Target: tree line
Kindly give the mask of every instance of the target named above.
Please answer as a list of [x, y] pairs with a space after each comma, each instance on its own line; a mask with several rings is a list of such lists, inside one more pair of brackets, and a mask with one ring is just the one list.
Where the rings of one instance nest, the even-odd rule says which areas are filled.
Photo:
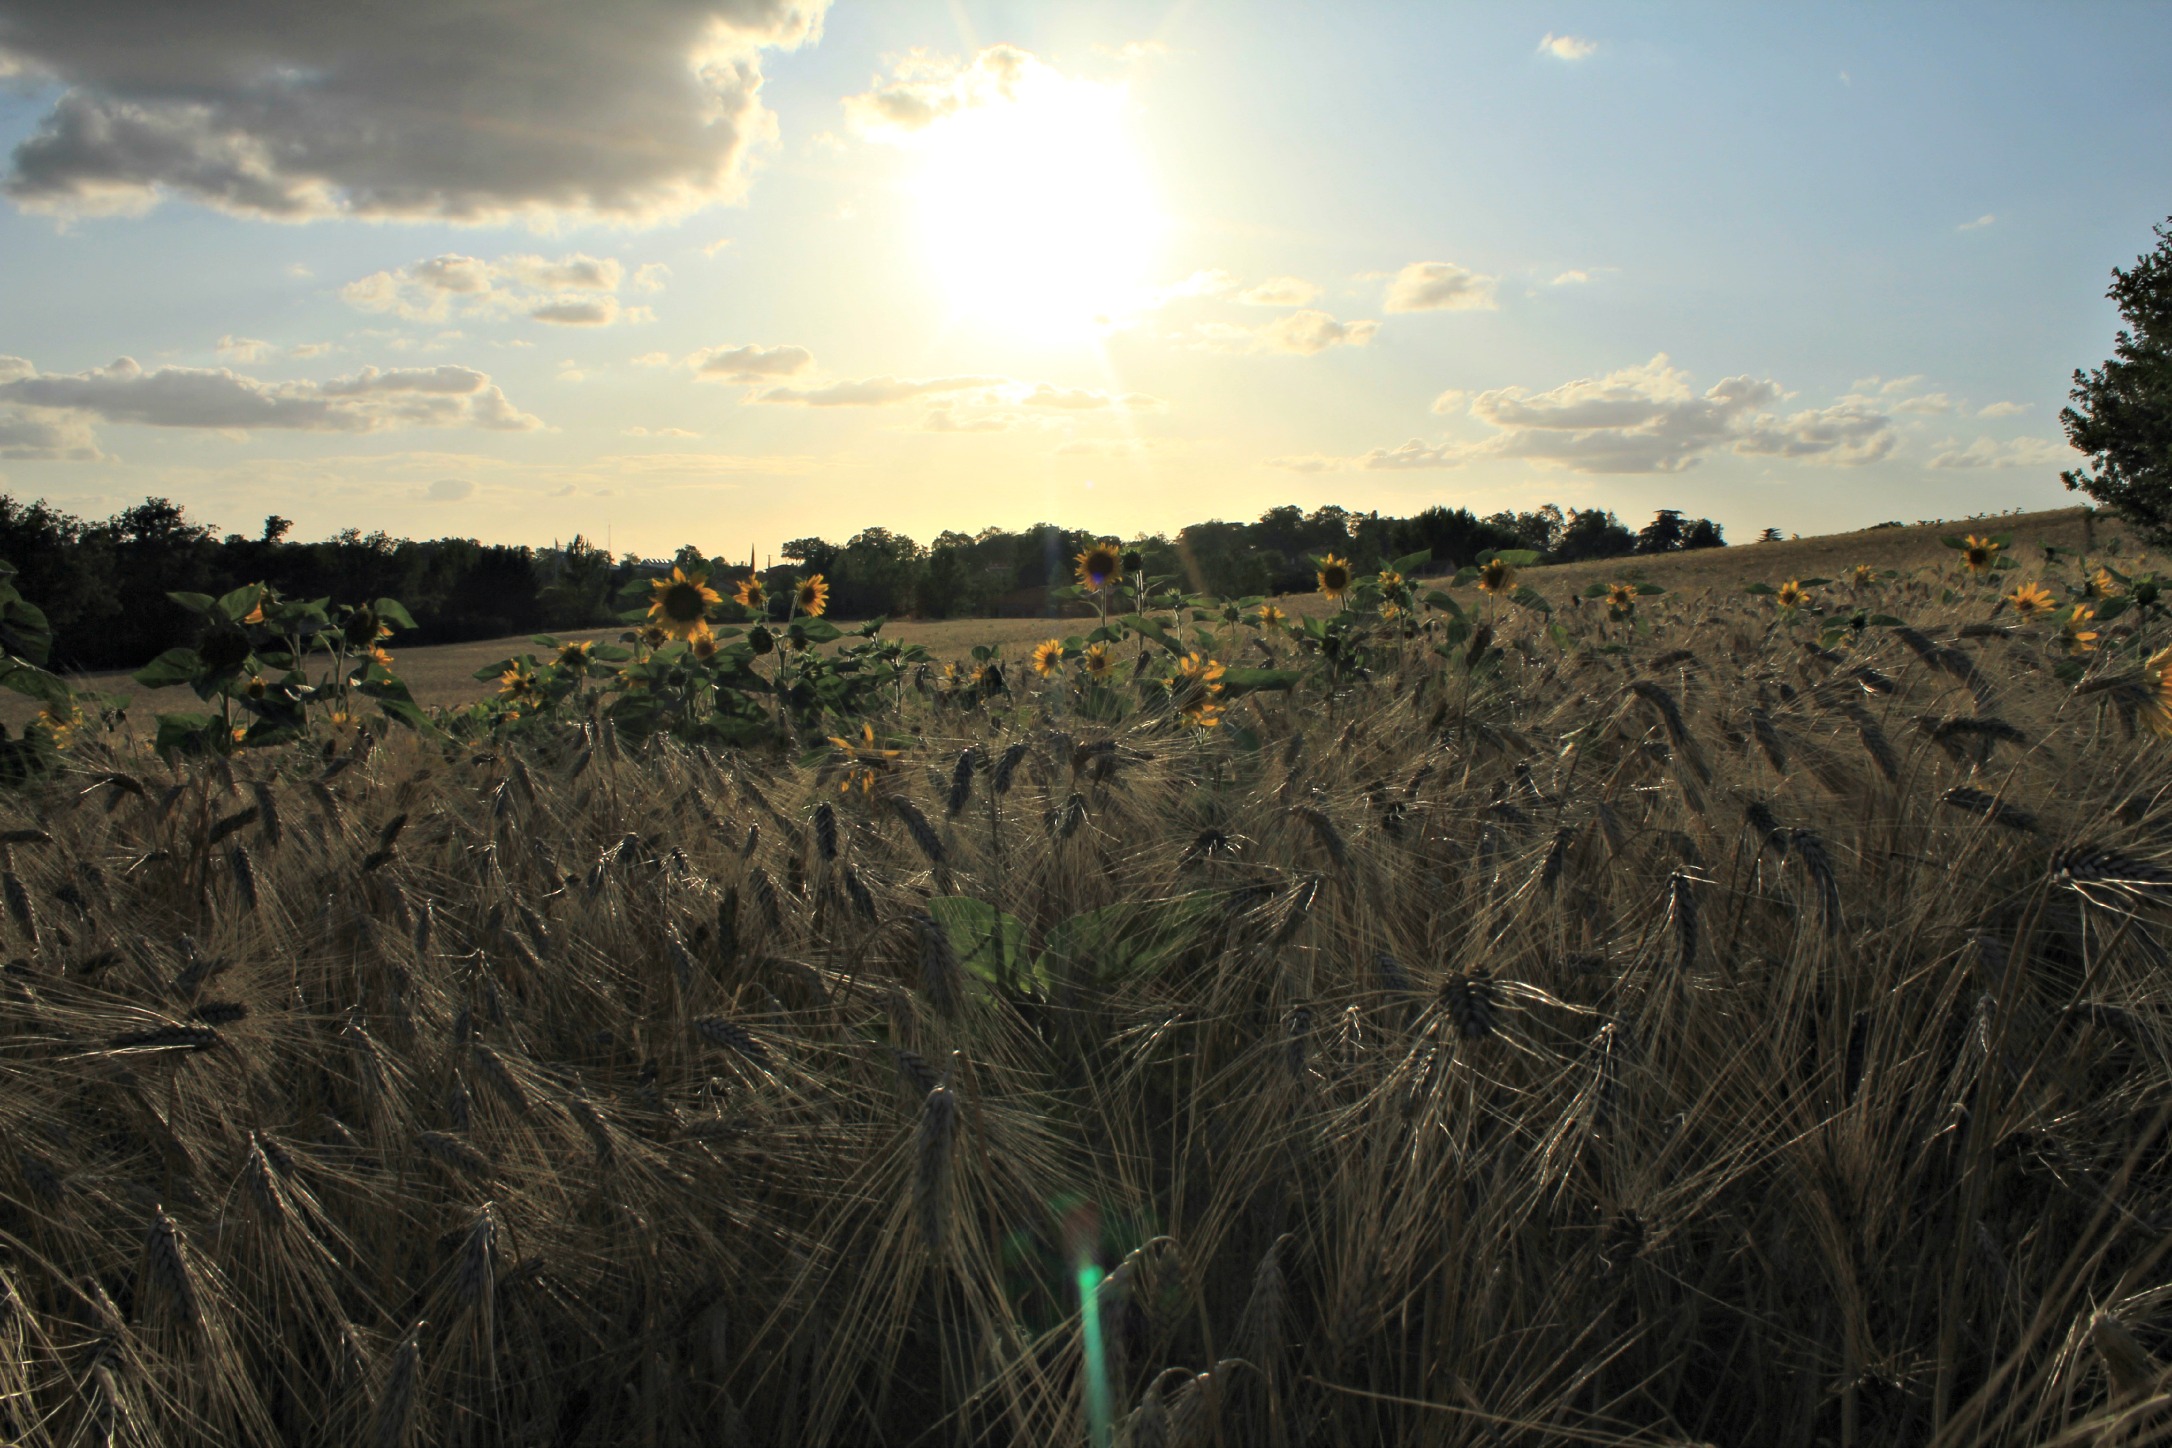
[[[290, 520], [273, 515], [253, 538], [191, 519], [181, 505], [155, 496], [101, 521], [85, 521], [38, 499], [27, 503], [0, 493], [0, 558], [16, 565], [21, 594], [42, 606], [54, 628], [54, 665], [64, 669], [128, 668], [192, 641], [196, 620], [167, 601], [175, 591], [217, 594], [260, 581], [293, 598], [401, 599], [418, 624], [402, 641], [426, 645], [615, 623], [624, 588], [673, 565], [701, 565], [720, 584], [734, 583], [752, 570], [687, 543], [669, 560], [612, 554], [582, 537], [544, 547], [500, 545], [459, 538], [414, 540], [351, 529], [317, 542], [292, 541]], [[1196, 591], [1239, 597], [1310, 590], [1316, 559], [1331, 552], [1363, 571], [1424, 549], [1441, 572], [1501, 549], [1531, 549], [1556, 562], [1722, 546], [1719, 525], [1666, 509], [1634, 533], [1609, 510], [1548, 506], [1480, 517], [1466, 508], [1431, 507], [1409, 517], [1284, 505], [1250, 522], [1204, 522], [1126, 543], [1136, 566]], [[782, 564], [764, 570], [772, 597], [785, 594], [784, 575], [822, 573], [830, 584], [830, 612], [841, 618], [1031, 616], [1050, 611], [1049, 590], [1070, 580], [1074, 556], [1099, 534], [1039, 522], [1022, 530], [945, 531], [927, 545], [882, 528], [868, 528], [839, 543], [808, 536], [785, 544]]]

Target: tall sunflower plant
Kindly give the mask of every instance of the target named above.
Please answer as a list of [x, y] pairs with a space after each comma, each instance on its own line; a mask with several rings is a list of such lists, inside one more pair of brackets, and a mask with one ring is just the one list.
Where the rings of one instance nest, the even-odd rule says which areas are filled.
[[50, 623], [40, 607], [21, 596], [13, 582], [17, 572], [13, 565], [0, 560], [0, 685], [41, 702], [41, 711], [18, 738], [10, 738], [0, 725], [0, 782], [15, 784], [50, 770], [81, 719], [81, 702], [65, 681], [47, 669], [52, 639]]
[[[131, 675], [144, 688], [187, 686], [216, 712], [158, 713], [154, 745], [164, 757], [216, 755], [288, 742], [310, 733], [312, 708], [338, 722], [351, 719], [357, 698], [373, 702], [384, 717], [425, 732], [438, 732], [395, 671], [385, 643], [395, 628], [414, 628], [414, 620], [397, 600], [384, 598], [332, 612], [328, 600], [284, 600], [270, 586], [257, 582], [218, 596], [180, 591], [168, 598], [201, 621], [195, 645], [170, 649]], [[327, 654], [330, 666], [314, 684], [307, 673], [311, 656]]]

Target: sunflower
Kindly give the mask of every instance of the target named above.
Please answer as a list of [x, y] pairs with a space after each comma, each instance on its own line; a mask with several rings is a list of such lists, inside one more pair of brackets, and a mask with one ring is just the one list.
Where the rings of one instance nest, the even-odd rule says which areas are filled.
[[1178, 667], [1178, 683], [1188, 689], [1196, 689], [1211, 693], [1219, 693], [1223, 686], [1219, 682], [1226, 670], [1222, 663], [1193, 652], [1184, 656]]
[[1115, 654], [1106, 642], [1097, 642], [1088, 645], [1079, 658], [1083, 672], [1094, 682], [1105, 682], [1114, 676], [1117, 664]]
[[976, 678], [977, 687], [986, 696], [1006, 691], [1007, 685], [1000, 661], [990, 660], [979, 671]]
[[1105, 539], [1082, 550], [1075, 558], [1078, 579], [1081, 586], [1094, 590], [1105, 589], [1118, 575], [1123, 563], [1122, 554], [1115, 540]]
[[1060, 639], [1048, 639], [1037, 645], [1031, 654], [1031, 665], [1036, 674], [1047, 677], [1060, 673], [1064, 657], [1064, 645]]
[[2096, 611], [2085, 604], [2076, 604], [2061, 625], [2070, 652], [2077, 654], [2095, 652], [2100, 634], [2095, 630], [2085, 626], [2095, 619]]
[[365, 656], [368, 660], [388, 670], [393, 666], [393, 655], [380, 645], [373, 645], [367, 652]]
[[2089, 596], [2099, 598], [2107, 598], [2119, 595], [2123, 591], [2117, 580], [2106, 567], [2100, 566], [2090, 578], [2088, 590]]
[[1859, 563], [1850, 570], [1850, 582], [1858, 588], [1874, 583], [1879, 575], [1875, 567], [1866, 563]]
[[1618, 616], [1625, 615], [1633, 611], [1638, 595], [1637, 585], [1629, 582], [1615, 582], [1607, 586], [1606, 599], [1610, 612]]
[[797, 612], [809, 617], [820, 617], [826, 611], [830, 590], [823, 574], [816, 573], [799, 583], [795, 593], [794, 604]]
[[1489, 595], [1499, 595], [1507, 592], [1514, 586], [1517, 576], [1515, 570], [1497, 555], [1481, 566], [1478, 572], [1478, 587]]
[[845, 773], [839, 792], [849, 793], [856, 787], [864, 794], [871, 794], [879, 776], [890, 773], [899, 767], [902, 751], [878, 746], [871, 721], [863, 724], [861, 738], [856, 741], [847, 737], [830, 736], [828, 742], [845, 756]]
[[1401, 587], [1405, 581], [1403, 575], [1393, 569], [1383, 569], [1378, 574], [1377, 581], [1380, 588], [1384, 591], [1391, 591]]
[[265, 697], [268, 691], [267, 681], [260, 675], [252, 675], [244, 687], [244, 691], [250, 699], [260, 701]]
[[75, 733], [82, 724], [83, 716], [80, 706], [70, 704], [64, 711], [47, 702], [41, 709], [35, 723], [47, 733], [55, 749], [64, 750], [68, 748]]
[[2153, 734], [2165, 738], [2172, 738], [2172, 644], [2151, 655], [2143, 667], [2143, 674], [2150, 696], [2144, 712], [2144, 722]]
[[705, 628], [693, 636], [690, 642], [691, 653], [696, 660], [705, 663], [713, 659], [719, 651], [719, 643], [713, 632]]
[[524, 660], [515, 660], [500, 676], [499, 696], [517, 705], [532, 702], [541, 696], [537, 678]]
[[1993, 567], [2001, 547], [1996, 541], [1971, 534], [1964, 539], [1962, 550], [1962, 562], [1970, 573], [1980, 575]]
[[740, 581], [734, 592], [734, 602], [749, 610], [759, 611], [765, 606], [767, 599], [766, 589], [758, 576], [751, 575]]
[[1220, 724], [1224, 706], [1210, 698], [1201, 698], [1184, 706], [1180, 714], [1184, 723], [1190, 726], [1204, 728], [1214, 727]]
[[1288, 617], [1284, 611], [1272, 603], [1262, 603], [1257, 610], [1257, 620], [1260, 627], [1271, 630], [1277, 630], [1287, 625]]
[[1806, 605], [1811, 599], [1811, 592], [1797, 580], [1791, 579], [1781, 585], [1775, 596], [1777, 605], [1782, 608], [1792, 610]]
[[1348, 561], [1329, 553], [1319, 560], [1316, 575], [1319, 592], [1331, 601], [1340, 601], [1352, 584], [1352, 573]]
[[675, 565], [670, 576], [652, 581], [652, 596], [647, 621], [664, 630], [671, 638], [688, 639], [705, 626], [708, 607], [721, 601], [721, 596], [707, 585], [707, 574], [698, 569], [690, 573]]
[[342, 632], [349, 647], [358, 651], [369, 648], [379, 640], [390, 636], [392, 629], [382, 622], [371, 606], [360, 606], [350, 611], [342, 627]]
[[2019, 616], [2025, 619], [2050, 610], [2056, 605], [2052, 592], [2040, 582], [2022, 584], [2005, 598]]
[[651, 623], [640, 629], [638, 637], [641, 644], [652, 650], [661, 647], [671, 637], [661, 626]]

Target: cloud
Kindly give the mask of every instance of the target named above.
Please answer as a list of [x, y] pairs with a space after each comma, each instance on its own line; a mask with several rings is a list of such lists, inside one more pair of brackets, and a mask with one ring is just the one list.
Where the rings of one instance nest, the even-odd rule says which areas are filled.
[[368, 8], [246, 0], [207, 5], [155, 0], [113, 0], [97, 5], [10, 5], [0, 64], [49, 76], [65, 87], [35, 132], [16, 146], [0, 188], [20, 207], [66, 214], [139, 213], [171, 194], [231, 213], [290, 221], [332, 216], [486, 224], [513, 217], [653, 223], [742, 195], [752, 154], [775, 136], [775, 116], [759, 103], [764, 50], [793, 48], [818, 37], [826, 0], [682, 0], [678, 3], [534, 7], [481, 0], [393, 0]]
[[1976, 415], [1981, 418], [1996, 418], [2016, 416], [2028, 410], [2030, 404], [2007, 401], [1997, 401], [1980, 408]]
[[631, 360], [634, 365], [646, 367], [661, 367], [671, 365], [673, 360], [668, 353], [661, 351], [652, 351], [635, 356]]
[[1570, 269], [1557, 274], [1549, 284], [1557, 287], [1567, 285], [1581, 285], [1590, 282], [1590, 274], [1580, 269]]
[[1429, 410], [1436, 414], [1446, 414], [1460, 410], [1468, 395], [1460, 389], [1448, 389], [1439, 394], [1430, 405]]
[[1679, 472], [1719, 450], [1855, 465], [1876, 461], [1890, 452], [1895, 440], [1889, 416], [1850, 399], [1828, 408], [1803, 410], [1782, 418], [1764, 410], [1784, 396], [1778, 383], [1744, 376], [1726, 378], [1700, 394], [1690, 389], [1688, 376], [1661, 354], [1642, 366], [1622, 369], [1597, 379], [1578, 379], [1537, 394], [1513, 387], [1483, 392], [1472, 401], [1471, 414], [1502, 431], [1484, 445], [1490, 453], [1592, 473]]
[[1894, 411], [1909, 414], [1938, 414], [1954, 410], [1955, 404], [1949, 395], [1941, 392], [1906, 398], [1894, 403]]
[[1040, 383], [1014, 401], [1020, 406], [1071, 411], [1117, 408], [1131, 410], [1155, 410], [1164, 405], [1160, 399], [1136, 393], [1119, 396], [1084, 388], [1058, 388], [1046, 383]]
[[431, 502], [455, 502], [465, 500], [474, 494], [476, 485], [471, 480], [445, 478], [432, 481], [423, 492], [423, 500]]
[[1946, 438], [1926, 466], [1941, 470], [1957, 469], [2056, 468], [2072, 466], [2078, 455], [2063, 443], [2041, 438], [2021, 437], [2001, 443], [1985, 437], [1978, 437], [1963, 447], [1956, 438]]
[[1516, 386], [1480, 392], [1470, 403], [1469, 414], [1496, 431], [1475, 442], [1413, 440], [1346, 459], [1319, 457], [1276, 460], [1274, 465], [1304, 470], [1445, 468], [1480, 458], [1514, 459], [1586, 473], [1624, 474], [1681, 472], [1715, 453], [1781, 457], [1827, 465], [1860, 466], [1889, 456], [1897, 440], [1891, 417], [1861, 397], [1846, 397], [1831, 406], [1781, 414], [1768, 410], [1786, 395], [1777, 382], [1745, 376], [1728, 377], [1701, 392], [1692, 389], [1689, 376], [1660, 354], [1645, 364], [1535, 392]]
[[1595, 52], [1598, 47], [1597, 42], [1581, 37], [1567, 34], [1559, 35], [1548, 32], [1538, 45], [1538, 52], [1565, 61], [1576, 61], [1586, 58]]
[[297, 344], [287, 349], [288, 356], [298, 359], [309, 359], [329, 353], [335, 349], [335, 344], [327, 342], [314, 342]]
[[638, 290], [649, 292], [662, 291], [668, 284], [672, 269], [668, 265], [660, 262], [648, 262], [639, 267], [634, 274], [632, 284]]
[[1161, 289], [1152, 302], [1152, 306], [1158, 308], [1174, 301], [1189, 298], [1217, 298], [1226, 296], [1241, 286], [1240, 280], [1226, 270], [1215, 268], [1198, 270], [1181, 280]]
[[1339, 321], [1324, 311], [1304, 308], [1254, 328], [1213, 320], [1172, 335], [1171, 340], [1195, 350], [1232, 354], [1276, 353], [1294, 355], [1313, 355], [1336, 346], [1366, 346], [1378, 332], [1379, 322], [1370, 320]]
[[1969, 231], [1987, 228], [1995, 224], [1997, 220], [1996, 214], [1986, 213], [1973, 220], [1959, 224], [1955, 229], [1961, 231]]
[[1015, 424], [1015, 419], [1001, 414], [961, 415], [949, 404], [939, 404], [928, 409], [922, 416], [920, 426], [925, 431], [944, 433], [993, 433], [1011, 430]]
[[0, 406], [0, 459], [27, 461], [98, 461], [104, 458], [88, 425], [81, 418], [66, 412]]
[[1316, 299], [1321, 293], [1321, 289], [1311, 282], [1291, 276], [1281, 276], [1264, 281], [1240, 293], [1234, 300], [1245, 305], [1271, 307], [1300, 307]]
[[625, 435], [634, 437], [693, 438], [701, 436], [698, 432], [678, 427], [663, 427], [652, 429], [644, 426], [636, 425], [625, 429]]
[[984, 49], [966, 63], [916, 48], [894, 63], [890, 77], [874, 76], [869, 91], [845, 98], [844, 106], [848, 120], [863, 135], [891, 138], [923, 130], [962, 110], [1015, 99], [1030, 74], [1045, 67], [1032, 54], [1015, 46], [998, 44]]
[[1497, 279], [1474, 272], [1450, 262], [1413, 262], [1396, 273], [1386, 292], [1383, 306], [1390, 313], [1436, 310], [1494, 309]]
[[689, 355], [684, 361], [703, 379], [737, 383], [755, 383], [801, 374], [812, 368], [814, 360], [808, 349], [789, 345], [766, 347], [754, 344], [708, 348]]
[[259, 361], [278, 350], [271, 343], [256, 339], [239, 337], [229, 334], [221, 336], [215, 347], [216, 354], [244, 364]]
[[226, 369], [165, 367], [148, 372], [125, 356], [106, 367], [76, 374], [27, 374], [0, 383], [0, 402], [78, 413], [113, 423], [166, 427], [242, 430], [267, 429], [360, 433], [411, 427], [469, 427], [508, 431], [540, 429], [541, 421], [515, 408], [485, 373], [454, 365], [383, 370], [368, 366], [356, 374], [323, 382], [264, 383]]
[[1003, 385], [1008, 380], [1000, 377], [964, 376], [915, 380], [884, 376], [866, 379], [839, 381], [812, 388], [772, 387], [750, 396], [750, 402], [821, 407], [893, 405], [926, 396], [986, 389]]
[[534, 320], [562, 325], [603, 326], [619, 320], [645, 320], [649, 315], [644, 307], [622, 312], [615, 295], [624, 278], [624, 266], [616, 259], [572, 253], [554, 260], [535, 255], [510, 255], [491, 261], [449, 252], [398, 268], [375, 272], [341, 287], [341, 298], [356, 309], [389, 314], [416, 321], [442, 321], [450, 315], [485, 316], [522, 312]]

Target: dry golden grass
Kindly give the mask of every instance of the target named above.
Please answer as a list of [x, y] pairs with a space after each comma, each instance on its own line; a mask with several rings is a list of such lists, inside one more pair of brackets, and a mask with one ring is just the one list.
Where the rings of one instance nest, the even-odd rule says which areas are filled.
[[1990, 594], [1916, 576], [1876, 594], [1916, 631], [1872, 630], [1844, 652], [1737, 591], [1647, 599], [1648, 635], [1565, 609], [1573, 653], [1504, 613], [1499, 663], [1472, 676], [1422, 650], [1340, 694], [1249, 695], [1204, 737], [1143, 714], [1113, 729], [1074, 718], [1059, 695], [964, 714], [908, 699], [904, 766], [870, 799], [795, 761], [623, 742], [601, 726], [523, 753], [391, 735], [345, 752], [277, 751], [171, 774], [126, 734], [78, 745], [67, 778], [0, 799], [0, 1432], [20, 1443], [1066, 1443], [1087, 1441], [1085, 1359], [1070, 1243], [1090, 1243], [1121, 1443], [2161, 1443], [2172, 1348], [2172, 772], [2117, 664], [2072, 687], [2049, 628], [1984, 628]]

